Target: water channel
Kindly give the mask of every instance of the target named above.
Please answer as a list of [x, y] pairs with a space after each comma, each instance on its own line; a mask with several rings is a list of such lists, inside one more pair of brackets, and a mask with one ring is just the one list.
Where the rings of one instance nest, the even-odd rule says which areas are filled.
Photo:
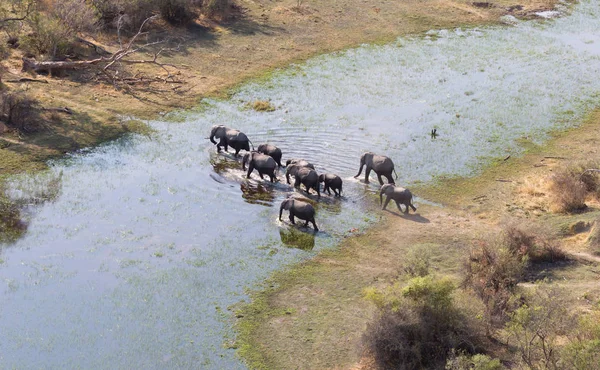
[[[363, 229], [378, 219], [373, 192], [377, 187], [354, 180], [360, 154], [368, 150], [393, 157], [401, 185], [431, 181], [443, 175], [472, 175], [492, 158], [519, 154], [523, 140], [543, 143], [551, 130], [575, 125], [600, 98], [600, 7], [597, 1], [581, 1], [567, 16], [545, 21], [516, 21], [510, 26], [463, 30], [434, 30], [423, 36], [400, 39], [388, 45], [362, 47], [317, 58], [274, 74], [268, 81], [246, 84], [227, 101], [206, 100], [198, 112], [179, 113], [178, 120], [149, 122], [155, 133], [149, 136], [133, 135], [52, 163], [47, 174], [14, 177], [9, 194], [15, 199], [32, 199], [50, 184], [56, 188], [50, 201], [27, 208], [27, 229], [18, 241], [0, 246], [0, 368], [245, 368], [233, 351], [222, 344], [234, 339], [228, 307], [246, 298], [245, 289], [257, 286], [272, 271], [333, 246], [352, 231]], [[245, 180], [239, 165], [229, 157], [217, 154], [207, 138], [212, 124], [223, 124], [243, 130], [255, 144], [268, 141], [282, 148], [285, 158], [304, 158], [316, 164], [318, 172], [335, 172], [345, 180], [343, 199], [322, 196], [318, 209], [319, 234], [278, 222], [279, 202], [294, 190], [283, 181], [274, 185], [257, 179]], [[257, 112], [246, 107], [254, 100], [269, 100], [277, 109], [272, 112]], [[435, 127], [439, 135], [434, 141], [428, 133]]]

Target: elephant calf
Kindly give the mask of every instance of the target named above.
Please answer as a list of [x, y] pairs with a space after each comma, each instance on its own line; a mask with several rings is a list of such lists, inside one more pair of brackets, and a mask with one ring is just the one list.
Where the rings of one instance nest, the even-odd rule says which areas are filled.
[[273, 158], [267, 155], [253, 151], [245, 154], [242, 160], [242, 167], [244, 171], [246, 168], [245, 166], [248, 162], [248, 167], [247, 178], [250, 178], [252, 172], [255, 168], [259, 173], [260, 178], [264, 179], [263, 175], [267, 175], [270, 177], [270, 181], [274, 182], [278, 180], [275, 176], [275, 169], [277, 168], [277, 164]]
[[269, 144], [261, 144], [257, 147], [257, 151], [266, 155], [270, 156], [275, 160], [279, 167], [282, 167], [281, 161], [282, 155], [282, 150], [277, 147], [273, 145]]
[[295, 179], [294, 187], [299, 187], [301, 183], [305, 186], [306, 192], [310, 194], [310, 188], [314, 189], [320, 198], [320, 189], [319, 176], [315, 170], [308, 167], [300, 167], [297, 165], [292, 165], [287, 168], [286, 174], [287, 179], [290, 173], [294, 175]]
[[290, 183], [290, 176], [295, 176], [296, 171], [297, 171], [301, 168], [306, 167], [314, 170], [315, 169], [314, 165], [307, 161], [303, 159], [288, 159], [286, 162], [286, 180], [289, 185]]
[[314, 230], [317, 231], [319, 230], [315, 222], [315, 210], [313, 206], [309, 203], [298, 200], [293, 198], [289, 198], [284, 200], [281, 204], [280, 209], [279, 218], [280, 222], [282, 218], [282, 213], [284, 209], [289, 211], [289, 219], [292, 224], [295, 224], [294, 216], [302, 220], [306, 221], [304, 225], [306, 228], [309, 222], [312, 222]]
[[334, 192], [334, 196], [341, 196], [343, 180], [339, 176], [332, 174], [321, 174], [319, 177], [319, 182], [324, 184], [324, 193], [326, 190], [330, 196], [331, 194], [331, 188]]
[[[230, 145], [235, 151], [235, 156], [237, 157], [240, 150], [243, 149], [250, 152], [250, 147], [249, 145], [250, 141], [246, 135], [242, 132], [238, 130], [229, 128], [223, 125], [214, 125], [211, 130], [210, 138], [209, 138], [212, 143], [217, 145], [217, 149], [219, 153], [224, 146], [226, 153]], [[213, 138], [221, 139], [218, 143]]]
[[[416, 212], [416, 208], [412, 203], [412, 193], [407, 189], [390, 184], [386, 184], [381, 186], [380, 193], [380, 206], [382, 203], [382, 197], [384, 193], [386, 196], [386, 200], [382, 207], [382, 210], [385, 210], [390, 200], [394, 200], [399, 210], [400, 211], [406, 214], [409, 212], [409, 206]], [[402, 211], [400, 204], [404, 205], [406, 209]]]

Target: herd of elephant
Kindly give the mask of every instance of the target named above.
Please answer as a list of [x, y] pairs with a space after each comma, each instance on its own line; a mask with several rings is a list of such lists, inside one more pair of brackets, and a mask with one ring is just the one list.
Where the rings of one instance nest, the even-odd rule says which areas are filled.
[[[223, 149], [227, 152], [229, 147], [234, 148], [236, 158], [242, 149], [248, 152], [242, 157], [242, 169], [246, 170], [248, 164], [247, 179], [255, 169], [262, 180], [266, 174], [272, 183], [278, 181], [275, 174], [278, 167], [285, 167], [281, 165], [282, 151], [274, 145], [268, 144], [261, 144], [255, 150], [250, 148], [251, 142], [243, 132], [220, 125], [212, 126], [210, 137], [210, 141], [217, 146], [218, 153]], [[359, 172], [354, 178], [358, 178], [366, 165], [365, 183], [369, 183], [369, 176], [371, 171], [375, 172], [381, 186], [379, 193], [380, 203], [384, 211], [390, 201], [394, 200], [399, 210], [405, 213], [409, 213], [409, 207], [416, 211], [412, 201], [412, 194], [408, 189], [396, 186], [392, 175], [395, 171], [393, 162], [389, 157], [377, 155], [371, 152], [367, 152], [361, 155]], [[303, 159], [288, 159], [285, 164], [286, 170], [286, 180], [289, 185], [291, 176], [295, 179], [294, 187], [304, 186], [307, 193], [313, 188], [320, 198], [320, 184], [324, 183], [324, 189], [330, 196], [332, 190], [335, 196], [341, 196], [343, 183], [342, 178], [334, 174], [318, 174], [313, 164]], [[305, 221], [305, 227], [312, 223], [314, 230], [318, 231], [315, 219], [315, 208], [309, 203], [289, 196], [280, 204], [279, 219], [281, 221], [283, 210], [289, 211], [289, 221], [295, 225], [295, 218]], [[384, 184], [382, 176], [386, 177], [388, 183]], [[386, 197], [385, 203], [382, 202], [384, 193]], [[405, 206], [405, 211], [401, 209], [401, 204]], [[219, 142], [215, 141], [215, 137]]]

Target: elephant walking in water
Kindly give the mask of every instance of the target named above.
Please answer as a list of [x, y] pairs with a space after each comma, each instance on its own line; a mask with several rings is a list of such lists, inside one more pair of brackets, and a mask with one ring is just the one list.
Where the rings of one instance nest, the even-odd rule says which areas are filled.
[[317, 193], [318, 197], [320, 197], [320, 187], [319, 176], [315, 170], [308, 167], [301, 167], [297, 165], [292, 165], [287, 168], [286, 175], [289, 184], [289, 175], [292, 174], [294, 175], [295, 179], [294, 187], [299, 187], [301, 183], [305, 186], [306, 192], [310, 194], [310, 188], [314, 189]]
[[317, 231], [319, 230], [315, 222], [315, 210], [313, 206], [309, 203], [298, 200], [293, 198], [289, 198], [284, 200], [281, 204], [280, 208], [279, 219], [281, 222], [283, 210], [289, 210], [289, 219], [292, 224], [295, 224], [294, 216], [302, 220], [306, 221], [304, 225], [306, 228], [309, 222], [312, 222], [314, 230]]
[[[395, 173], [393, 161], [389, 157], [377, 155], [371, 152], [367, 152], [361, 155], [359, 172], [354, 178], [359, 177], [364, 167], [366, 164], [365, 183], [369, 183], [369, 176], [372, 169], [377, 175], [380, 185], [383, 185], [382, 175], [386, 177], [389, 183], [394, 184], [394, 180], [392, 177], [392, 172]], [[397, 173], [396, 176], [397, 179]]]
[[274, 159], [270, 156], [260, 153], [253, 151], [245, 154], [242, 160], [242, 167], [244, 171], [246, 163], [248, 163], [248, 168], [247, 177], [249, 178], [255, 168], [259, 173], [260, 178], [264, 179], [263, 175], [268, 175], [271, 182], [275, 182], [277, 179], [275, 176], [275, 171], [277, 167], [277, 164]]
[[[385, 202], [382, 207], [382, 210], [385, 210], [390, 200], [394, 200], [399, 210], [400, 211], [406, 214], [409, 212], [409, 206], [416, 212], [416, 208], [412, 203], [412, 193], [407, 189], [397, 186], [393, 184], [386, 184], [381, 186], [380, 191], [380, 206], [382, 203], [382, 198], [384, 193], [386, 196]], [[406, 209], [403, 212], [400, 204], [404, 205]]]
[[269, 144], [261, 144], [257, 147], [257, 151], [259, 152], [270, 156], [275, 160], [279, 167], [282, 167], [281, 161], [282, 155], [282, 150], [277, 147], [273, 145]]
[[[223, 125], [216, 125], [211, 128], [210, 140], [212, 143], [217, 145], [218, 152], [220, 152], [222, 147], [224, 147], [226, 153], [230, 145], [235, 151], [235, 156], [237, 157], [240, 150], [243, 149], [250, 152], [250, 141], [246, 135], [242, 132], [238, 130], [229, 128]], [[213, 138], [221, 139], [218, 143]]]
[[324, 193], [326, 190], [330, 196], [331, 194], [331, 190], [335, 191], [334, 192], [334, 196], [341, 196], [343, 181], [339, 176], [332, 174], [321, 174], [319, 177], [319, 182], [324, 184]]

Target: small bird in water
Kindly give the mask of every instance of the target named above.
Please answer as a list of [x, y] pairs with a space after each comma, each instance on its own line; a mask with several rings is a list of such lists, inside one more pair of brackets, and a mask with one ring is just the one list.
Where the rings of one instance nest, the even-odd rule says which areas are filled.
[[431, 130], [431, 138], [434, 139], [436, 138], [438, 134], [437, 133], [437, 129], [435, 128]]

